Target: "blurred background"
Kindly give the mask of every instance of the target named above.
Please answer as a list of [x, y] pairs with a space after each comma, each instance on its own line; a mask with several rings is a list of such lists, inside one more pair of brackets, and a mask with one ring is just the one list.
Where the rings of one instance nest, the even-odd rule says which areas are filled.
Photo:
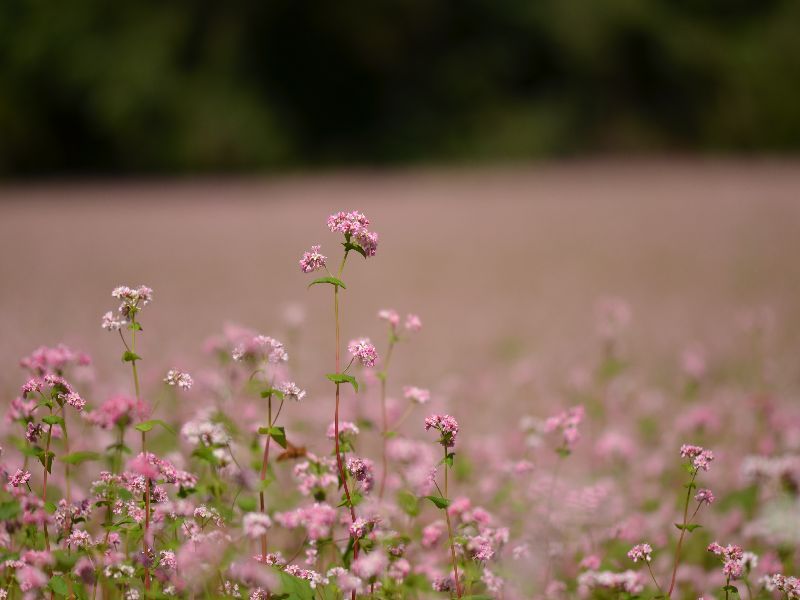
[[403, 0], [319, 2], [311, 0], [224, 3], [201, 1], [115, 3], [87, 0], [67, 4], [33, 0], [7, 0], [0, 5], [0, 174], [8, 177], [89, 174], [155, 174], [271, 171], [326, 166], [520, 160], [613, 153], [792, 153], [800, 149], [800, 4], [793, 0], [508, 0]]

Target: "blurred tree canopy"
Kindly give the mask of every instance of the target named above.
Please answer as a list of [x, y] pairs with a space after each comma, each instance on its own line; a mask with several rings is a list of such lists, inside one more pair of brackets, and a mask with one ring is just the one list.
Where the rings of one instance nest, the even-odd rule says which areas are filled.
[[800, 149], [800, 2], [794, 0], [314, 0], [123, 2], [93, 0], [4, 0], [0, 5], [0, 174], [95, 172], [124, 173], [238, 170], [331, 164], [515, 158], [595, 152], [684, 151], [790, 152]]

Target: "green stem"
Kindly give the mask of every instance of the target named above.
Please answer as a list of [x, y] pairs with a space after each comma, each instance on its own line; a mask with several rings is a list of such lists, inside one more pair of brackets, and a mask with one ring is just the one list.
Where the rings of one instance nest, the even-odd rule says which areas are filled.
[[379, 490], [379, 499], [383, 499], [385, 491], [385, 487], [388, 470], [388, 459], [387, 455], [388, 435], [388, 421], [386, 401], [387, 379], [389, 366], [391, 359], [394, 346], [396, 342], [396, 336], [393, 328], [390, 333], [390, 338], [387, 351], [384, 359], [383, 368], [380, 374], [381, 388], [382, 431], [382, 472]]
[[[444, 510], [445, 514], [448, 531], [448, 536], [454, 573], [454, 577], [457, 595], [459, 599], [462, 597], [462, 593], [460, 583], [456, 556], [451, 522], [447, 506]], [[449, 499], [448, 492], [448, 465], [446, 461], [447, 457], [447, 447], [443, 445], [445, 457], [444, 468], [444, 497]]]
[[670, 598], [675, 586], [677, 572], [680, 560], [680, 554], [686, 530], [686, 526], [688, 522], [688, 510], [694, 483], [697, 473], [697, 469], [694, 469], [691, 479], [687, 487], [687, 494], [684, 507], [683, 520], [681, 531], [676, 549], [673, 569], [670, 586], [666, 596]]

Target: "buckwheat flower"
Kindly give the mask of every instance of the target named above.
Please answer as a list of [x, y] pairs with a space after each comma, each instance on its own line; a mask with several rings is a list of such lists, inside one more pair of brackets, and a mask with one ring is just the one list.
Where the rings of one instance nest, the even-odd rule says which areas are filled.
[[47, 585], [49, 578], [40, 569], [26, 565], [17, 570], [16, 577], [22, 592], [28, 592], [33, 589], [43, 588]]
[[193, 386], [193, 378], [187, 373], [172, 369], [167, 372], [164, 382], [171, 386], [176, 386], [181, 389], [188, 390]]
[[338, 232], [351, 235], [358, 235], [365, 231], [370, 222], [364, 214], [357, 211], [352, 211], [348, 213], [342, 212], [335, 213], [329, 216], [327, 224], [331, 232]]
[[710, 463], [714, 460], [714, 455], [712, 451], [695, 445], [689, 445], [685, 444], [681, 446], [680, 453], [681, 457], [691, 459], [694, 468], [700, 470], [708, 471]]
[[359, 517], [350, 525], [349, 532], [352, 537], [358, 539], [363, 538], [367, 533], [370, 522], [366, 519]]
[[442, 539], [446, 531], [446, 527], [445, 523], [441, 521], [437, 521], [423, 528], [421, 542], [422, 548], [432, 548]]
[[120, 315], [116, 315], [111, 311], [107, 311], [102, 317], [101, 327], [108, 331], [118, 331], [127, 325], [128, 320]]
[[371, 580], [376, 578], [383, 573], [388, 564], [388, 560], [385, 554], [379, 551], [374, 551], [368, 554], [363, 554], [351, 564], [351, 570], [359, 577], [366, 580]]
[[256, 539], [266, 534], [268, 530], [271, 526], [272, 522], [268, 515], [258, 512], [250, 512], [245, 515], [243, 519], [242, 525], [246, 536], [251, 538]]
[[626, 555], [635, 563], [641, 560], [648, 562], [650, 562], [652, 558], [651, 555], [652, 551], [652, 547], [646, 543], [642, 543], [634, 546]]
[[35, 444], [40, 436], [43, 434], [43, 426], [39, 423], [35, 423], [29, 422], [26, 428], [25, 437], [28, 442]]
[[326, 263], [327, 257], [326, 257], [320, 253], [321, 246], [319, 245], [312, 246], [310, 251], [305, 252], [299, 262], [301, 269], [303, 273], [310, 273], [326, 267]]
[[81, 530], [74, 530], [69, 536], [66, 541], [67, 548], [76, 549], [86, 548], [92, 545], [92, 540], [90, 535], [88, 532]]
[[390, 309], [383, 309], [378, 312], [378, 316], [379, 318], [388, 322], [392, 329], [394, 329], [398, 326], [400, 321], [400, 317], [396, 310]]
[[467, 538], [466, 548], [472, 558], [477, 561], [484, 562], [491, 560], [495, 553], [491, 543], [487, 537], [480, 535]]
[[80, 411], [85, 407], [86, 402], [78, 393], [74, 392], [67, 393], [69, 394], [60, 395], [60, 398], [67, 404]]
[[430, 416], [425, 419], [425, 430], [435, 429], [442, 433], [439, 442], [446, 447], [453, 447], [459, 430], [459, 426], [455, 418], [449, 415], [440, 415], [436, 414]]
[[415, 314], [407, 314], [405, 322], [405, 329], [410, 332], [416, 332], [420, 331], [422, 327], [422, 323], [420, 317]]
[[306, 395], [306, 391], [300, 388], [293, 382], [287, 381], [282, 383], [278, 387], [279, 391], [282, 393], [285, 400], [295, 401], [300, 402]]
[[[348, 421], [340, 421], [339, 426], [339, 434], [340, 438], [351, 436], [356, 437], [360, 432], [359, 427], [353, 423]], [[333, 422], [328, 426], [326, 434], [328, 439], [334, 440], [336, 436], [335, 429], [335, 422]]]
[[430, 400], [430, 391], [426, 389], [415, 387], [417, 386], [404, 386], [403, 391], [404, 397], [418, 404], [422, 405], [428, 403]]
[[374, 481], [374, 470], [372, 462], [368, 459], [364, 459], [356, 457], [348, 457], [346, 466], [348, 471], [352, 477], [362, 484], [363, 492], [368, 492], [372, 489]]
[[486, 586], [489, 592], [495, 595], [499, 595], [502, 591], [505, 582], [503, 579], [493, 573], [488, 569], [484, 569], [483, 573], [481, 576], [481, 580]]
[[21, 486], [26, 485], [29, 481], [31, 477], [31, 473], [28, 471], [20, 469], [17, 469], [15, 473], [9, 477], [8, 481], [11, 486], [17, 488]]
[[450, 575], [441, 577], [437, 577], [432, 583], [432, 590], [439, 592], [451, 592], [455, 591], [455, 583], [453, 577]]
[[284, 344], [276, 339], [268, 336], [257, 335], [237, 345], [232, 352], [232, 357], [234, 361], [250, 361], [265, 360], [269, 363], [275, 364], [288, 361], [288, 354], [285, 349]]
[[713, 503], [715, 499], [714, 495], [712, 491], [708, 489], [700, 489], [695, 496], [695, 500], [700, 503], [704, 503], [709, 504]]
[[374, 366], [378, 358], [378, 354], [374, 345], [370, 342], [369, 338], [363, 338], [359, 339], [353, 340], [348, 344], [348, 350], [354, 358], [358, 360], [363, 366], [370, 367]]

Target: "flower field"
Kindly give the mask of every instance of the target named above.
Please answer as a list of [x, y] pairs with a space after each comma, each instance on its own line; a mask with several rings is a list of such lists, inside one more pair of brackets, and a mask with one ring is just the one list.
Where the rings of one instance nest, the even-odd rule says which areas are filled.
[[[644, 164], [635, 175], [612, 165], [472, 174], [335, 177], [268, 184], [184, 184], [172, 189], [71, 187], [62, 206], [48, 187], [10, 191], [0, 211], [3, 346], [0, 385], [4, 398], [0, 438], [0, 598], [235, 598], [304, 600], [433, 598], [800, 599], [800, 302], [800, 204], [800, 177], [787, 165], [687, 167]], [[238, 197], [226, 208], [210, 201], [225, 192]], [[157, 203], [159, 193], [178, 198], [170, 206]], [[99, 202], [106, 195], [117, 197], [111, 209]]]

